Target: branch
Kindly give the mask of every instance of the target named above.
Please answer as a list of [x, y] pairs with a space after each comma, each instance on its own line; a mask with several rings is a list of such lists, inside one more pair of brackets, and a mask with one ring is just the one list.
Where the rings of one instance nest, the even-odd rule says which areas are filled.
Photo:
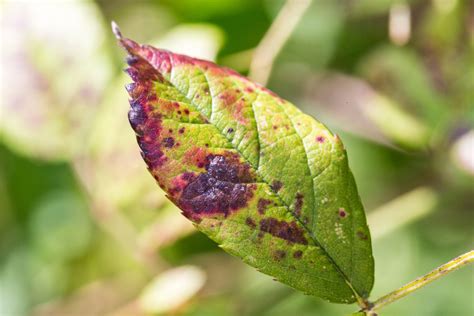
[[474, 249], [468, 252], [456, 258], [455, 258], [443, 265], [423, 276], [386, 295], [380, 298], [373, 303], [370, 309], [366, 311], [368, 315], [376, 311], [385, 306], [398, 300], [424, 286], [434, 281], [450, 272], [454, 271], [470, 263], [474, 262]]
[[263, 85], [266, 85], [275, 59], [281, 50], [309, 6], [311, 4], [311, 0], [287, 0], [270, 27], [258, 46], [255, 50], [253, 58], [250, 66], [249, 77], [253, 80], [258, 82]]

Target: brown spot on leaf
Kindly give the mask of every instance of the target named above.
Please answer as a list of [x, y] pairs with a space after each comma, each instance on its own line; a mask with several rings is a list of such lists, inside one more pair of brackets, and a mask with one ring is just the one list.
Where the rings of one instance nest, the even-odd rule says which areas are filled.
[[195, 174], [191, 172], [186, 172], [176, 177], [172, 180], [172, 184], [170, 189], [168, 189], [168, 194], [169, 194], [171, 198], [176, 198], [179, 192], [180, 193], [186, 187], [189, 182], [196, 178], [196, 174]]
[[275, 259], [276, 260], [278, 261], [284, 259], [286, 256], [286, 252], [282, 250], [278, 250], [274, 251], [273, 255]]
[[308, 243], [305, 237], [304, 238], [304, 233], [302, 229], [294, 222], [289, 223], [284, 221], [280, 221], [274, 218], [265, 218], [260, 221], [260, 230], [269, 233], [274, 236], [294, 243], [306, 244]]
[[283, 185], [282, 182], [276, 180], [274, 181], [273, 181], [271, 185], [271, 189], [275, 192], [277, 192], [281, 189]]
[[303, 204], [303, 198], [304, 196], [300, 193], [298, 192], [296, 195], [295, 207], [294, 211], [295, 215], [300, 216]]
[[235, 103], [235, 107], [233, 111], [233, 114], [235, 118], [239, 123], [243, 124], [247, 124], [248, 122], [244, 115], [244, 108], [246, 104], [244, 98], [242, 98]]
[[237, 157], [230, 155], [226, 156], [220, 155], [210, 155], [207, 157], [206, 172], [200, 174], [186, 185], [178, 201], [178, 205], [183, 209], [183, 214], [192, 220], [199, 221], [201, 217], [208, 215], [220, 214], [227, 216], [232, 212], [246, 206], [248, 201], [253, 197], [253, 193], [255, 189], [254, 178], [250, 173], [250, 169], [249, 165], [240, 161]]
[[301, 259], [303, 254], [304, 253], [300, 250], [298, 250], [293, 253], [293, 257], [296, 259]]
[[361, 231], [357, 231], [356, 234], [359, 239], [363, 240], [367, 240], [368, 238], [368, 237], [365, 233]]
[[236, 120], [242, 124], [246, 124], [247, 120], [244, 115], [244, 108], [246, 104], [245, 99], [239, 97], [240, 90], [226, 90], [219, 94], [218, 99], [222, 101], [221, 104], [223, 107], [228, 108], [231, 114]]
[[185, 129], [186, 128], [182, 127], [177, 131], [181, 134], [183, 134], [185, 130]]
[[254, 228], [256, 228], [256, 224], [252, 218], [248, 217], [246, 219], [246, 223], [249, 227]]
[[209, 152], [204, 148], [198, 147], [193, 147], [187, 151], [184, 156], [183, 161], [186, 165], [188, 165], [192, 164], [198, 167], [199, 168], [203, 168], [207, 165], [208, 161]]
[[259, 200], [257, 205], [257, 209], [260, 214], [265, 214], [266, 209], [269, 204], [271, 204], [271, 201], [266, 199], [262, 199], [264, 198], [260, 199]]
[[225, 106], [229, 106], [235, 103], [237, 99], [237, 95], [233, 92], [230, 90], [225, 90], [217, 97], [221, 100], [222, 100]]
[[316, 141], [320, 143], [324, 143], [325, 141], [325, 137], [320, 135], [316, 137]]
[[345, 218], [347, 215], [347, 213], [344, 208], [339, 208], [338, 213], [339, 217], [341, 218]]
[[173, 147], [175, 143], [173, 138], [171, 137], [167, 137], [163, 139], [163, 143], [164, 147], [168, 148], [172, 148]]

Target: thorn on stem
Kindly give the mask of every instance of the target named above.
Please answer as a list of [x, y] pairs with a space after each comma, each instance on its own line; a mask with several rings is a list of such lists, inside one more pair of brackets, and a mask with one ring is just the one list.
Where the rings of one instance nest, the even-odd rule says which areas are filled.
[[122, 34], [119, 27], [118, 26], [115, 21], [112, 21], [111, 24], [112, 30], [115, 36], [118, 40], [121, 40], [123, 38], [122, 35]]

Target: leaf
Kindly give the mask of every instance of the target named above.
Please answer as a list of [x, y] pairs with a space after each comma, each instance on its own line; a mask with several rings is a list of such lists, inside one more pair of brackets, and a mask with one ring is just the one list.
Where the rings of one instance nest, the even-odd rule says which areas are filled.
[[232, 70], [218, 66], [210, 62], [176, 54], [122, 38], [116, 27], [115, 32], [121, 44], [129, 52], [127, 72], [134, 81], [126, 87], [131, 97], [129, 119], [136, 134], [141, 153], [151, 173], [168, 196], [196, 226], [228, 252], [239, 257], [262, 272], [307, 294], [318, 296], [333, 302], [350, 303], [368, 296], [373, 284], [373, 264], [370, 236], [363, 209], [341, 140], [324, 126], [272, 92], [252, 82]]

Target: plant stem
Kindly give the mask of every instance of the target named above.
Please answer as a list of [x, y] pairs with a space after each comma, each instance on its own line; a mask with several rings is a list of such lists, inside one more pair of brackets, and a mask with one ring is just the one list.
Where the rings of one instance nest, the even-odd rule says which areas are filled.
[[255, 50], [249, 70], [249, 77], [253, 80], [258, 82], [263, 85], [266, 85], [275, 59], [279, 53], [308, 8], [311, 4], [311, 0], [287, 0], [258, 46]]
[[367, 312], [370, 316], [370, 312], [374, 312], [387, 305], [394, 302], [407, 295], [424, 286], [445, 275], [450, 272], [454, 271], [470, 263], [474, 262], [474, 249], [453, 259], [434, 270], [423, 276], [412, 281], [400, 288], [384, 296], [375, 301]]

